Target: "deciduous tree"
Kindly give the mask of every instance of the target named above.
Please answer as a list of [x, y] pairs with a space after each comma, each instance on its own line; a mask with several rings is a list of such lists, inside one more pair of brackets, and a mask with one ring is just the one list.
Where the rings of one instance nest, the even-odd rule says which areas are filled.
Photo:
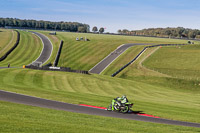
[[97, 32], [98, 30], [98, 29], [95, 25], [92, 30], [93, 32]]
[[99, 30], [100, 33], [103, 33], [104, 32], [104, 28], [102, 26]]

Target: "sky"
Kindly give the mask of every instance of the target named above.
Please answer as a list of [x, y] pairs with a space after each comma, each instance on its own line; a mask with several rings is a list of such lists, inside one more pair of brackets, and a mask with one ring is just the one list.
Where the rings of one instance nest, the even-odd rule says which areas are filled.
[[200, 29], [200, 0], [0, 0], [0, 17], [9, 17], [23, 19], [31, 19], [40, 20], [55, 21], [78, 22], [88, 24], [90, 25], [90, 29], [95, 26], [99, 28], [104, 27], [106, 32], [116, 33], [119, 29], [138, 30], [148, 28], [182, 27], [196, 29]]

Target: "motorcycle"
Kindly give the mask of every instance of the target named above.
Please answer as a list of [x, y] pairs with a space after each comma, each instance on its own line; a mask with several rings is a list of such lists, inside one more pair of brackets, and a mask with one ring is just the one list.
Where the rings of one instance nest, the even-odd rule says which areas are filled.
[[[131, 109], [133, 105], [133, 103], [128, 102], [124, 103], [118, 102], [120, 101], [115, 101], [114, 106], [114, 110], [113, 111], [116, 111], [122, 113], [129, 113], [127, 112], [131, 111]], [[107, 108], [108, 111], [112, 111], [112, 104]]]

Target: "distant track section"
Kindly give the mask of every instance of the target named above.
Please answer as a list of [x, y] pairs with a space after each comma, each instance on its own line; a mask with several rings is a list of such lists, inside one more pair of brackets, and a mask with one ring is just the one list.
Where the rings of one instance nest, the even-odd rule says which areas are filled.
[[149, 45], [147, 44], [138, 43], [134, 43], [132, 44], [124, 44], [119, 47], [114, 51], [106, 57], [100, 62], [91, 69], [89, 71], [90, 73], [94, 73], [99, 74], [105, 70], [109, 65], [123, 53], [129, 48], [136, 45]]
[[50, 57], [52, 53], [53, 47], [53, 46], [50, 40], [44, 35], [40, 33], [29, 31], [31, 32], [38, 36], [41, 40], [43, 44], [43, 49], [40, 55], [36, 60], [32, 62], [32, 66], [33, 65], [39, 66], [42, 65], [47, 62]]
[[141, 121], [157, 123], [166, 124], [183, 126], [196, 127], [200, 128], [200, 123], [194, 123], [186, 122], [171, 120], [150, 117], [137, 115], [135, 114], [124, 114], [113, 112], [107, 111], [102, 109], [94, 108], [83, 106], [72, 104], [61, 102], [50, 100], [35, 97], [19, 94], [0, 90], [0, 99], [1, 101], [5, 101], [17, 103], [22, 104], [34, 106], [45, 108], [55, 109], [58, 110], [62, 110], [72, 112], [88, 114], [93, 115], [97, 115], [102, 116], [119, 118], [124, 119]]

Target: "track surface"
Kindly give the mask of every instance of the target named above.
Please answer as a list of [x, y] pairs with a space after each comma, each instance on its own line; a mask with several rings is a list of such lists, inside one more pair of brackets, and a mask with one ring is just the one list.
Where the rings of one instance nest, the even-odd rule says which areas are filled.
[[132, 44], [124, 44], [119, 47], [113, 52], [106, 57], [100, 62], [91, 69], [89, 71], [90, 73], [94, 73], [99, 74], [104, 70], [116, 59], [124, 52], [129, 48], [136, 45], [149, 45], [147, 44], [138, 43], [134, 43]]
[[9, 67], [0, 67], [0, 69], [4, 69]]
[[0, 100], [5, 101], [11, 102], [28, 105], [40, 107], [44, 108], [48, 108], [52, 109], [68, 111], [72, 112], [88, 114], [92, 115], [96, 115], [110, 117], [120, 118], [124, 119], [142, 121], [149, 122], [166, 124], [177, 125], [193, 127], [197, 127], [200, 128], [200, 124], [198, 123], [193, 123], [185, 122], [170, 120], [165, 119], [148, 117], [144, 116], [140, 116], [135, 114], [123, 114], [114, 112], [110, 112], [105, 110], [77, 105], [61, 102], [44, 99], [20, 94], [8, 92], [0, 90]]
[[40, 33], [30, 31], [33, 33], [37, 35], [42, 41], [43, 45], [43, 49], [41, 54], [40, 55], [32, 64], [34, 64], [38, 62], [42, 62], [43, 65], [47, 60], [48, 62], [48, 60], [50, 57], [52, 53], [53, 47], [53, 46], [50, 40], [44, 35]]

